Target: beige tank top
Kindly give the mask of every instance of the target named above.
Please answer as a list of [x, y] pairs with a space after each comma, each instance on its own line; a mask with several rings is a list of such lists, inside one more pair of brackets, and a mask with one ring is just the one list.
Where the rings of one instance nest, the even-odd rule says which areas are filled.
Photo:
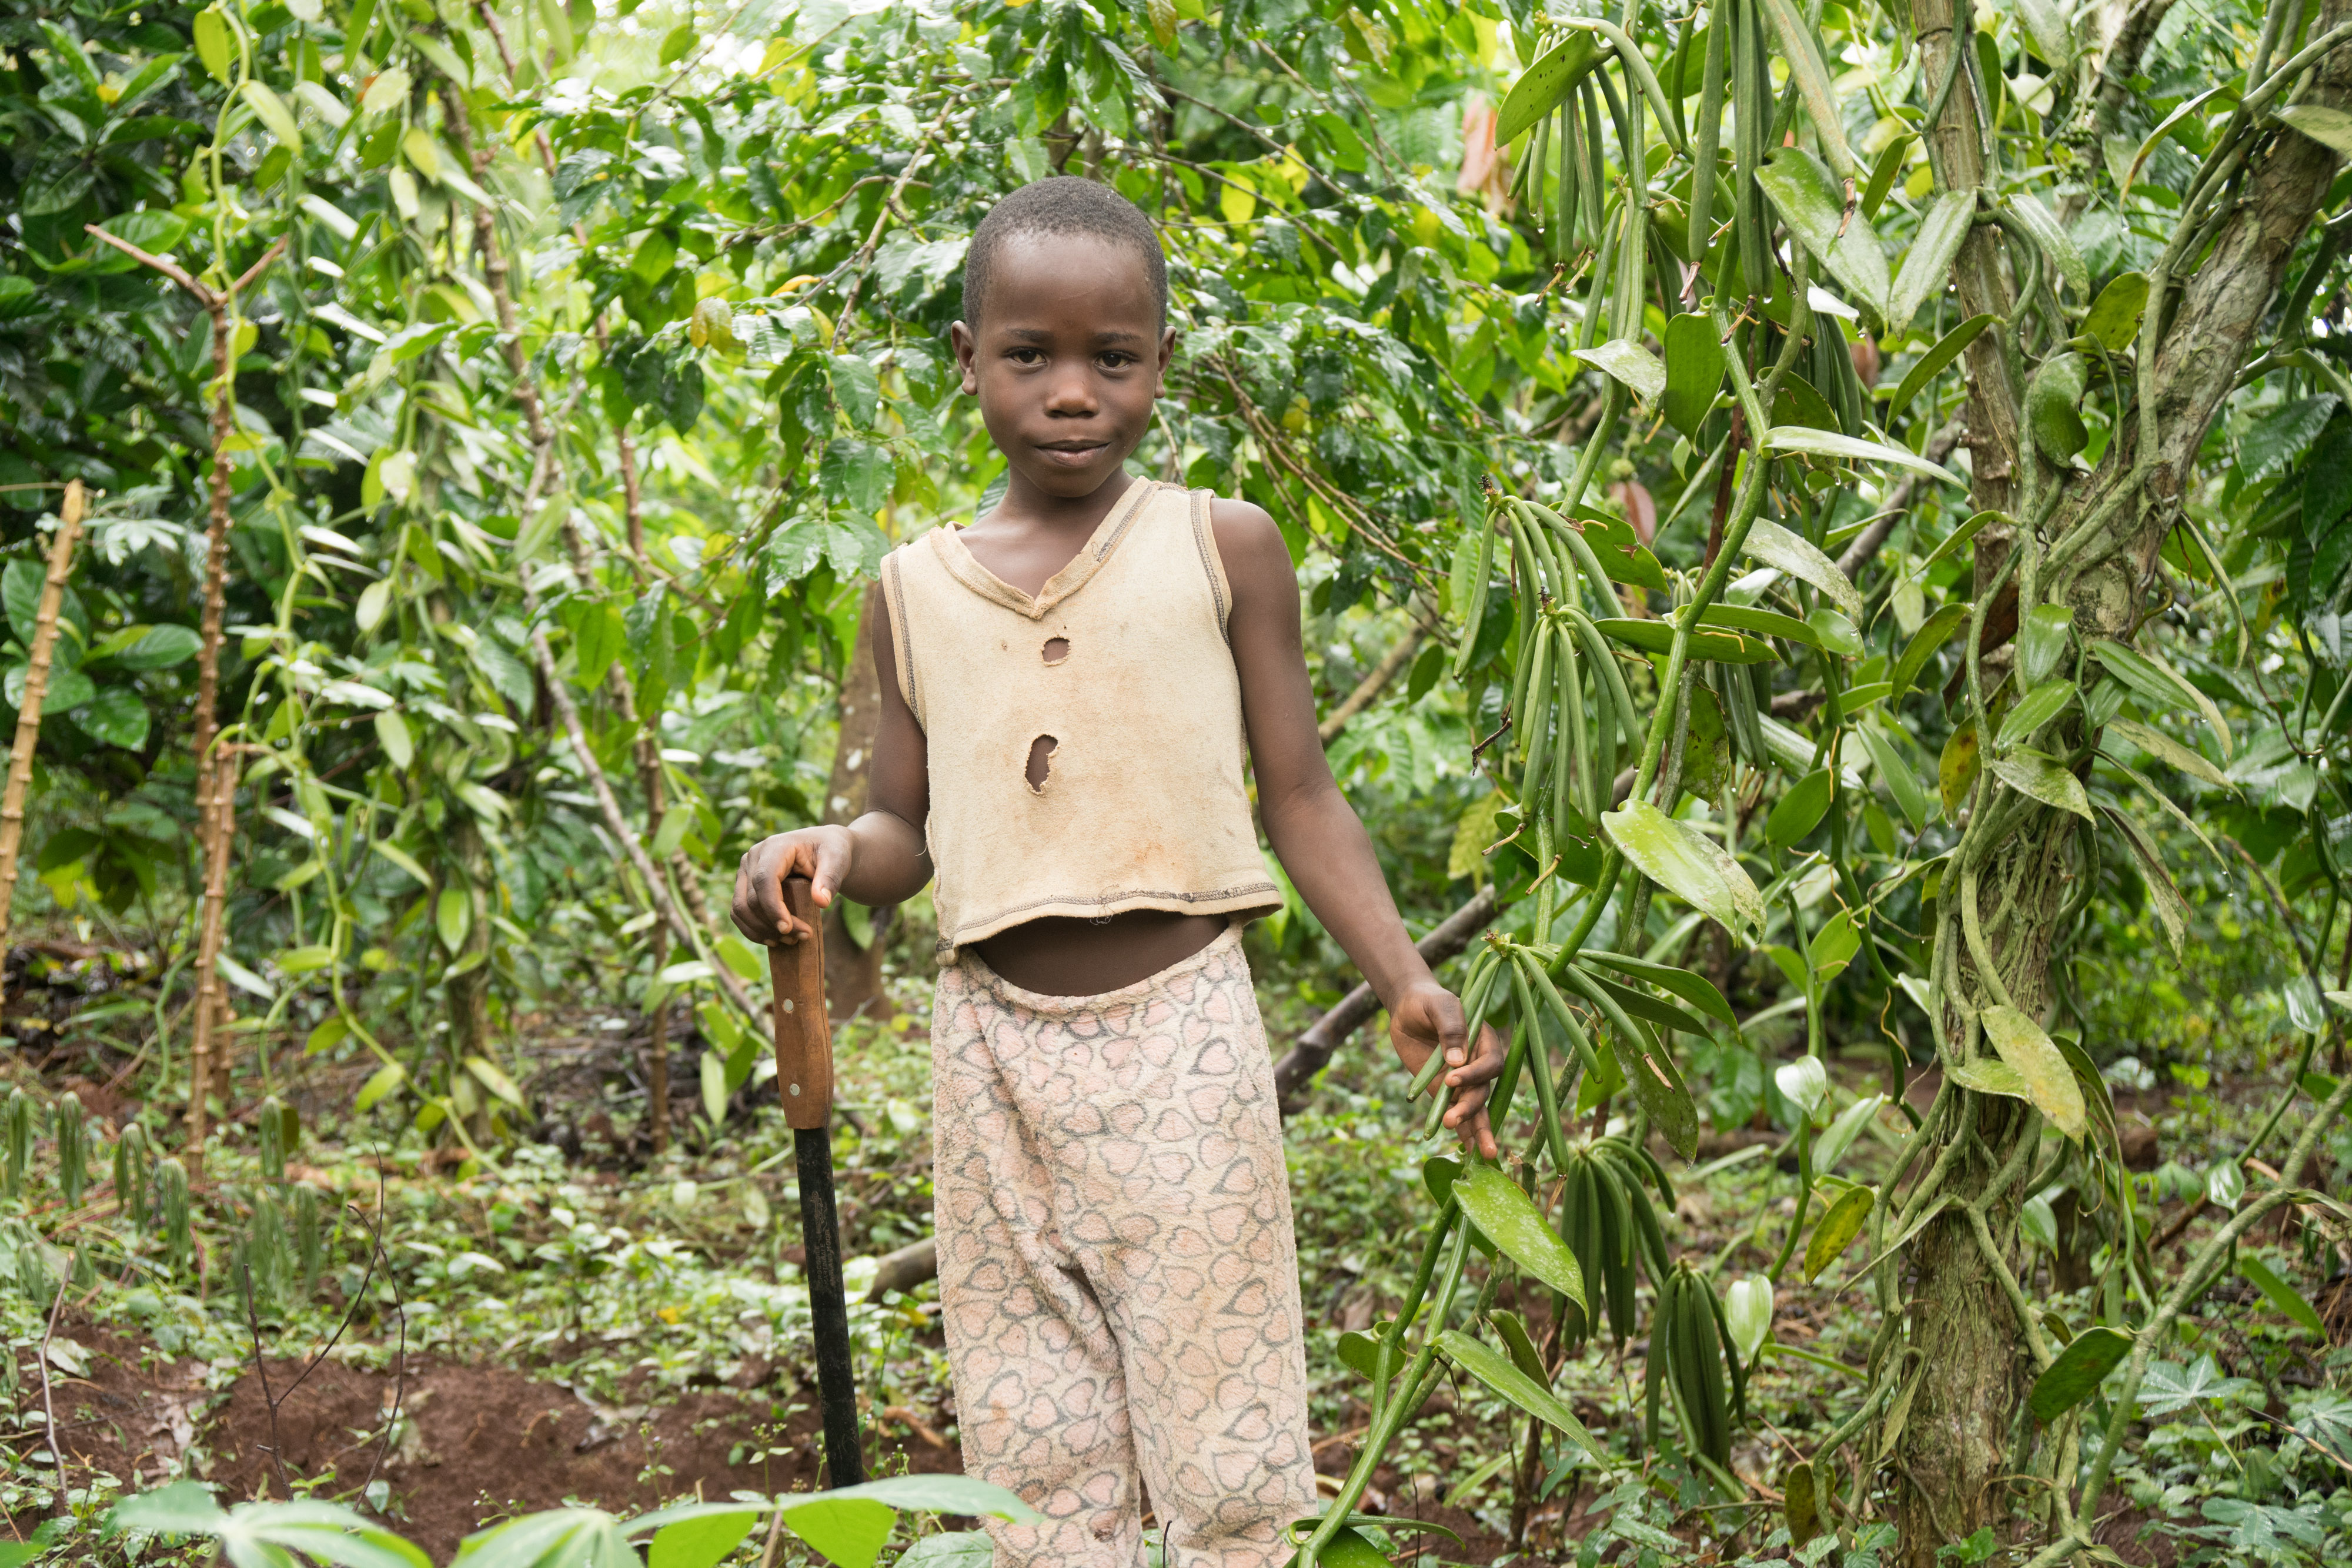
[[[979, 565], [953, 528], [940, 528], [891, 552], [883, 563], [901, 692], [927, 737], [931, 806], [925, 831], [935, 868], [940, 957], [1036, 917], [1102, 917], [1139, 908], [1252, 917], [1279, 909], [1284, 902], [1259, 851], [1244, 782], [1245, 742], [1238, 677], [1224, 632], [1231, 595], [1209, 524], [1210, 494], [1137, 479], [1085, 546], [1033, 599]], [[1052, 737], [1045, 782], [1033, 790], [1026, 777], [1034, 741]]]

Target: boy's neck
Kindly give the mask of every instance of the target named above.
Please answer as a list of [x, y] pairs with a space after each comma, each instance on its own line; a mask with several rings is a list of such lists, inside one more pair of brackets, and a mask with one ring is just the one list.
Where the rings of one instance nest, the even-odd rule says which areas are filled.
[[1011, 531], [1074, 534], [1082, 545], [1135, 480], [1122, 466], [1089, 494], [1077, 497], [1056, 496], [1044, 489], [1016, 468], [1010, 475], [1006, 493], [996, 509], [980, 521]]
[[964, 542], [975, 561], [1008, 585], [1034, 597], [1083, 548], [1135, 479], [1121, 468], [1091, 493], [1079, 497], [1053, 496], [1014, 469], [1000, 506], [964, 532]]

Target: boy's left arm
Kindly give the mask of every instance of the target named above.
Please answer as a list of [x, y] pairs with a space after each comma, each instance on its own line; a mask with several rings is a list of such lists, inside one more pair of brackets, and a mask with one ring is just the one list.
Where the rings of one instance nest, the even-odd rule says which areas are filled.
[[1435, 980], [1402, 922], [1365, 830], [1331, 776], [1318, 733], [1313, 692], [1304, 662], [1297, 583], [1286, 546], [1271, 517], [1253, 503], [1220, 499], [1213, 504], [1212, 527], [1234, 599], [1226, 628], [1237, 670], [1262, 818], [1272, 846], [1305, 901], [1357, 966], [1390, 1015], [1391, 1038], [1408, 1071], [1417, 1071], [1433, 1051], [1444, 1050], [1449, 1066], [1440, 1081], [1454, 1092], [1444, 1123], [1489, 1159], [1498, 1154], [1484, 1104], [1505, 1058], [1502, 1039], [1489, 1027], [1472, 1049], [1460, 1000]]

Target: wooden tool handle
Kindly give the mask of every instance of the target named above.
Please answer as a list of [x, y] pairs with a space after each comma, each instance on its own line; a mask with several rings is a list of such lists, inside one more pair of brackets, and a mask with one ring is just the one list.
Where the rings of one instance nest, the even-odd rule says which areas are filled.
[[796, 1130], [822, 1129], [829, 1122], [833, 1088], [832, 1040], [824, 991], [822, 913], [814, 904], [810, 881], [793, 876], [783, 884], [786, 908], [810, 932], [798, 942], [769, 948], [772, 994], [772, 1015], [779, 1091], [789, 1125]]

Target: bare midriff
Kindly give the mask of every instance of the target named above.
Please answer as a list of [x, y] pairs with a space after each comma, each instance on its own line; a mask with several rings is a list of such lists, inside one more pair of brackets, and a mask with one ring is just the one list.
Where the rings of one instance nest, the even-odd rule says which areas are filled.
[[990, 968], [1015, 987], [1046, 996], [1084, 997], [1120, 989], [1141, 981], [1205, 949], [1228, 925], [1226, 917], [1154, 910], [1132, 910], [1099, 920], [1052, 916], [1026, 922], [971, 945]]

